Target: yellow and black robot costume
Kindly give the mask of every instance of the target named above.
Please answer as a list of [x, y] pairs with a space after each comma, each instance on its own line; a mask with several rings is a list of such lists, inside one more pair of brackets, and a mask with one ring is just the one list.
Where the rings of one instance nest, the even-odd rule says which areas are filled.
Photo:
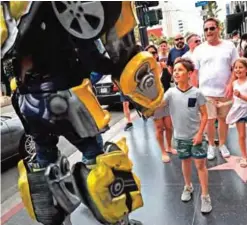
[[[125, 138], [115, 143], [107, 142], [102, 146], [98, 140], [101, 131], [107, 127], [110, 119], [109, 113], [102, 109], [93, 93], [89, 79], [91, 71], [103, 74], [111, 74], [114, 81], [121, 90], [145, 117], [150, 117], [162, 100], [163, 92], [159, 78], [159, 69], [151, 54], [145, 52], [141, 52], [135, 42], [133, 31], [136, 24], [135, 8], [133, 2], [78, 2], [72, 1], [40, 2], [10, 1], [1, 3], [1, 56], [4, 73], [12, 80], [12, 87], [15, 91], [15, 108], [18, 104], [19, 115], [28, 126], [28, 130], [34, 138], [37, 153], [34, 157], [22, 159], [18, 165], [20, 175], [18, 184], [22, 199], [29, 214], [32, 218], [45, 225], [56, 225], [63, 224], [64, 218], [75, 210], [81, 202], [89, 208], [97, 220], [103, 224], [140, 224], [136, 221], [132, 221], [127, 218], [129, 214], [143, 205], [139, 179], [132, 171], [132, 163], [128, 156], [128, 149]], [[66, 157], [60, 154], [57, 148], [58, 138], [60, 134], [64, 136], [83, 153], [83, 161], [75, 164], [71, 169]]]

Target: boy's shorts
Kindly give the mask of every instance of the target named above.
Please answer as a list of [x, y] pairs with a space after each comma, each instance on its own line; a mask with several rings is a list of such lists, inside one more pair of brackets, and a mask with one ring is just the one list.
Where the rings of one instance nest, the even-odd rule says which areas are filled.
[[176, 149], [178, 153], [178, 157], [181, 159], [187, 159], [191, 157], [195, 158], [196, 159], [202, 159], [207, 157], [207, 148], [206, 146], [207, 144], [205, 140], [202, 141], [202, 143], [197, 145], [193, 146], [193, 140], [183, 140], [175, 139], [175, 149]]

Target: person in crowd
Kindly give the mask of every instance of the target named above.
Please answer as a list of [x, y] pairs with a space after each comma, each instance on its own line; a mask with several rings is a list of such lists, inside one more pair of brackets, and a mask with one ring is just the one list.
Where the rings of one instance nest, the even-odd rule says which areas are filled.
[[237, 49], [239, 53], [240, 57], [243, 57], [247, 58], [247, 33], [246, 33], [242, 35], [238, 46]]
[[124, 131], [127, 131], [131, 129], [132, 127], [133, 129], [133, 124], [131, 119], [131, 115], [129, 106], [129, 102], [126, 96], [122, 93], [120, 93], [120, 99], [123, 105], [123, 110], [125, 117], [127, 121], [127, 123], [124, 129]]
[[193, 62], [191, 60], [184, 58], [178, 58], [174, 64], [173, 76], [177, 86], [169, 89], [164, 96], [164, 100], [161, 105], [162, 108], [165, 104], [169, 106], [172, 121], [174, 128], [174, 137], [179, 158], [182, 160], [182, 170], [185, 183], [184, 189], [181, 196], [181, 200], [186, 202], [191, 200], [192, 194], [194, 189], [191, 180], [191, 175], [192, 171], [191, 166], [193, 157], [196, 166], [201, 187], [202, 192], [201, 197], [201, 212], [208, 213], [212, 210], [212, 205], [208, 190], [208, 171], [206, 167], [206, 163], [207, 151], [205, 147], [205, 142], [203, 136], [204, 129], [207, 123], [207, 116], [206, 99], [198, 88], [191, 86], [189, 80], [194, 68]]
[[186, 53], [189, 49], [188, 45], [185, 44], [184, 39], [184, 38], [181, 34], [177, 34], [175, 37], [174, 42], [175, 40], [175, 47], [171, 49], [168, 55], [167, 66], [168, 64], [169, 71], [172, 75], [173, 66], [174, 62], [175, 62], [176, 58], [180, 57]]
[[188, 51], [181, 57], [185, 58], [188, 58], [192, 60], [192, 53], [194, 52], [195, 48], [201, 44], [201, 37], [200, 39], [199, 35], [192, 33], [191, 34], [190, 33], [186, 39], [186, 43], [187, 43], [189, 47], [189, 51]]
[[160, 62], [164, 62], [167, 63], [168, 55], [168, 44], [166, 40], [162, 40], [161, 42], [160, 40], [159, 47], [159, 60]]
[[[156, 138], [158, 142], [162, 152], [162, 161], [166, 163], [170, 162], [170, 158], [168, 154], [168, 153], [177, 154], [176, 150], [172, 148], [172, 137], [173, 131], [171, 119], [168, 106], [164, 107], [156, 110], [154, 114], [154, 122], [155, 126]], [[165, 78], [162, 79], [162, 77], [170, 75], [171, 74], [167, 74], [168, 70], [167, 72], [166, 64], [163, 60], [161, 63], [160, 61], [161, 75], [161, 81], [164, 88], [164, 92], [168, 90], [170, 86], [170, 81], [169, 81]], [[154, 58], [158, 61], [159, 61], [158, 53], [158, 49], [153, 45], [148, 45], [145, 50], [152, 54]], [[164, 131], [165, 129], [166, 138], [167, 148], [165, 148], [164, 139]], [[164, 82], [168, 82], [168, 85], [167, 83], [163, 83]]]
[[235, 75], [237, 79], [233, 83], [234, 94], [233, 99], [233, 105], [228, 114], [226, 120], [227, 123], [230, 124], [236, 123], [236, 125], [238, 133], [239, 144], [242, 155], [242, 157], [240, 161], [240, 166], [246, 169], [247, 165], [247, 156], [246, 135], [246, 128], [245, 124], [247, 123], [247, 59], [245, 58], [240, 58], [235, 62], [234, 67], [234, 75]]
[[232, 39], [231, 39], [235, 46], [236, 47], [239, 45], [240, 41], [239, 32], [236, 30], [235, 29], [232, 33]]
[[228, 103], [232, 95], [232, 83], [235, 78], [230, 70], [238, 57], [237, 49], [231, 41], [223, 40], [220, 39], [220, 32], [219, 21], [214, 18], [209, 18], [204, 21], [204, 28], [205, 36], [207, 41], [203, 43], [194, 50], [193, 57], [195, 65], [195, 78], [191, 81], [194, 86], [198, 86], [198, 80], [199, 82], [199, 87], [207, 100], [206, 106], [207, 106], [208, 115], [207, 132], [209, 145], [208, 148], [208, 159], [211, 160], [215, 158], [216, 145], [214, 140], [216, 131], [215, 124], [215, 120], [218, 120], [219, 149], [223, 157], [229, 157], [230, 153], [225, 144], [227, 139], [228, 127], [226, 123], [226, 117], [231, 107], [230, 103], [218, 108], [215, 102]]

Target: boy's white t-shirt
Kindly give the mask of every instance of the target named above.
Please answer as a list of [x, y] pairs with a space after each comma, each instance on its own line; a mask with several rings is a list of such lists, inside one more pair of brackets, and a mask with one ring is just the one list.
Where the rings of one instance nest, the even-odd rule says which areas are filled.
[[[227, 124], [232, 124], [238, 121], [239, 119], [247, 117], [247, 101], [244, 100], [235, 96], [233, 98], [233, 104], [227, 116], [226, 121]], [[238, 90], [241, 94], [247, 96], [247, 78], [246, 80], [243, 84], [239, 84], [237, 80], [233, 82], [233, 88], [234, 90]]]
[[221, 43], [215, 46], [210, 45], [206, 42], [203, 43], [196, 48], [193, 53], [193, 60], [195, 65], [195, 69], [198, 70], [199, 80], [199, 88], [205, 96], [214, 97], [225, 97], [225, 89], [231, 77], [231, 68], [232, 66], [239, 56], [236, 48], [232, 42], [226, 40], [222, 40]]

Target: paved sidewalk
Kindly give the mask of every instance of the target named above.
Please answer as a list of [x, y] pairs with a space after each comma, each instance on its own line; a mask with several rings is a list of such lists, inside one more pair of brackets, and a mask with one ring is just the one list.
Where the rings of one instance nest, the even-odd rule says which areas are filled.
[[[134, 170], [141, 180], [144, 203], [144, 207], [131, 214], [131, 217], [140, 220], [146, 225], [243, 225], [247, 225], [247, 169], [240, 169], [238, 162], [240, 155], [240, 151], [238, 145], [236, 127], [231, 127], [229, 131], [229, 135], [227, 143], [232, 155], [229, 159], [223, 159], [218, 152], [215, 160], [208, 162], [209, 174], [209, 189], [212, 200], [213, 210], [209, 215], [203, 215], [200, 211], [201, 204], [200, 197], [201, 192], [198, 177], [193, 165], [192, 180], [195, 189], [192, 200], [187, 203], [181, 202], [180, 197], [184, 184], [181, 169], [181, 161], [175, 156], [171, 156], [172, 160], [169, 164], [162, 163], [160, 150], [157, 143], [152, 120], [148, 120], [145, 124], [143, 120], [136, 117], [133, 129], [127, 132], [123, 132], [124, 121], [116, 125], [112, 131], [108, 136], [109, 140], [116, 140], [123, 136], [126, 136], [130, 152], [130, 157], [134, 163]], [[21, 206], [16, 206], [12, 211], [12, 216], [2, 224], [9, 225], [36, 225], [38, 223], [31, 220], [27, 215], [26, 211]], [[96, 222], [92, 222], [93, 220], [89, 211], [81, 206], [71, 215], [71, 220], [73, 225], [100, 225]], [[73, 162], [79, 157], [75, 154], [70, 158]]]

